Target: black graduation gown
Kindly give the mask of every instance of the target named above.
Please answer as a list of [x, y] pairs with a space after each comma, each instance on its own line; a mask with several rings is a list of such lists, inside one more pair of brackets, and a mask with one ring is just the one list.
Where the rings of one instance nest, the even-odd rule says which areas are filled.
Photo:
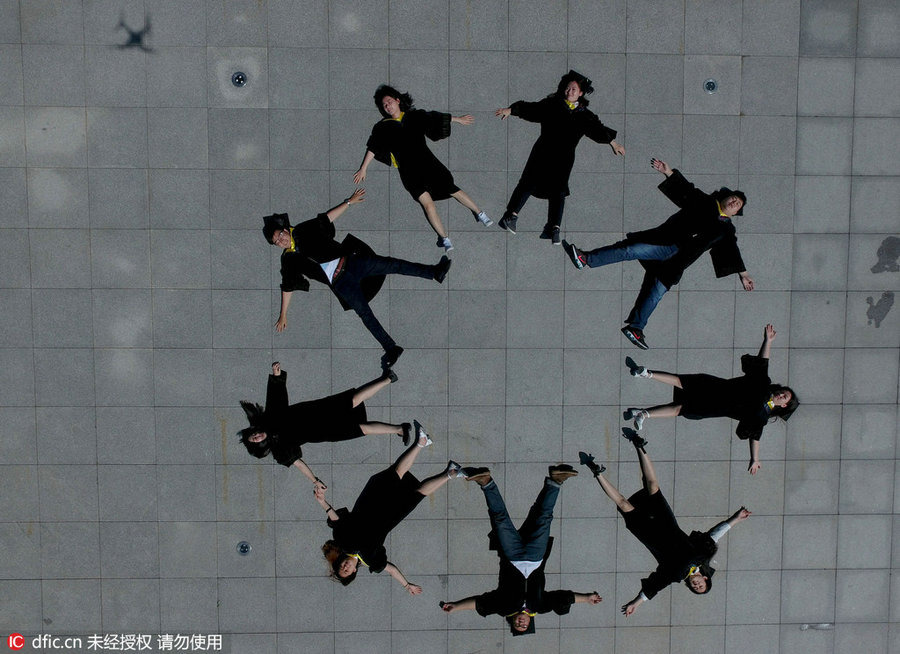
[[598, 143], [607, 144], [614, 140], [617, 132], [605, 126], [593, 112], [582, 105], [571, 111], [563, 98], [549, 97], [537, 102], [517, 101], [510, 106], [511, 114], [527, 121], [541, 124], [541, 132], [531, 151], [519, 183], [525, 183], [534, 197], [545, 199], [569, 196], [568, 180], [575, 160], [575, 150], [581, 138], [585, 136]]
[[656, 570], [641, 580], [641, 590], [647, 598], [651, 599], [668, 585], [682, 581], [687, 577], [692, 566], [704, 565], [711, 576], [714, 570], [708, 567], [709, 560], [716, 551], [716, 545], [707, 532], [692, 531], [689, 536], [680, 528], [667, 502], [660, 491], [650, 496], [643, 488], [629, 498], [629, 502], [635, 507], [634, 511], [623, 513], [627, 529], [650, 551], [659, 564]]
[[388, 561], [383, 543], [390, 531], [412, 512], [424, 496], [416, 490], [421, 482], [409, 471], [400, 479], [392, 467], [371, 477], [357, 499], [352, 510], [348, 511], [346, 507], [337, 510], [338, 520], [328, 519], [328, 524], [332, 529], [333, 538], [345, 553], [358, 554], [369, 568], [370, 573], [379, 573], [383, 571]]
[[266, 404], [261, 426], [270, 440], [272, 455], [279, 464], [289, 466], [302, 457], [302, 445], [311, 442], [338, 442], [363, 436], [359, 423], [366, 423], [367, 417], [364, 402], [353, 408], [351, 401], [357, 389], [349, 389], [341, 393], [314, 400], [289, 405], [286, 384], [287, 373], [283, 370], [279, 376], [269, 375], [267, 387]]
[[698, 189], [676, 169], [672, 175], [666, 178], [658, 187], [680, 210], [660, 225], [651, 229], [627, 234], [626, 242], [679, 246], [678, 252], [669, 259], [661, 261], [641, 261], [642, 266], [668, 288], [678, 283], [684, 271], [705, 252], [709, 250], [717, 279], [744, 271], [745, 267], [738, 248], [735, 227], [730, 219], [721, 218], [715, 197]]
[[576, 601], [572, 590], [560, 590], [545, 592], [545, 576], [544, 569], [552, 547], [553, 538], [550, 538], [540, 567], [531, 573], [527, 579], [522, 574], [500, 551], [492, 539], [492, 548], [497, 550], [500, 561], [498, 580], [498, 587], [494, 590], [475, 597], [475, 610], [483, 617], [493, 614], [506, 616], [519, 612], [524, 604], [531, 612], [546, 613], [552, 611], [560, 615], [569, 613], [571, 605]]
[[[341, 243], [336, 242], [334, 224], [330, 221], [325, 213], [320, 213], [316, 218], [302, 222], [292, 228], [292, 234], [295, 244], [295, 251], [291, 252], [285, 250], [281, 256], [281, 291], [286, 292], [309, 290], [309, 282], [307, 278], [316, 280], [328, 286], [338, 299], [345, 311], [351, 309], [345, 300], [335, 292], [320, 265], [343, 256], [375, 256], [374, 251], [364, 242], [351, 234], [347, 235]], [[361, 284], [363, 294], [367, 302], [371, 301], [377, 294], [386, 279], [383, 275], [366, 277]]]
[[700, 419], [716, 417], [729, 417], [739, 422], [735, 432], [740, 439], [759, 440], [770, 415], [766, 408], [766, 403], [770, 396], [771, 381], [768, 375], [768, 359], [746, 353], [741, 358], [742, 376], [729, 379], [725, 379], [706, 374], [694, 374], [680, 375], [682, 389], [676, 387], [673, 392], [673, 401], [682, 405], [680, 416], [690, 419]]
[[387, 118], [375, 124], [367, 144], [367, 149], [372, 152], [377, 160], [391, 166], [391, 154], [396, 160], [401, 181], [404, 187], [415, 200], [427, 191], [435, 201], [446, 199], [459, 190], [450, 172], [427, 147], [425, 136], [434, 142], [447, 137], [451, 134], [451, 114], [413, 109], [405, 112], [400, 121]]

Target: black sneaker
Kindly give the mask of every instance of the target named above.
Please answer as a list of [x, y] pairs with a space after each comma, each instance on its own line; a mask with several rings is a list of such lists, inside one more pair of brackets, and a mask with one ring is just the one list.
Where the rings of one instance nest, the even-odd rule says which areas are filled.
[[384, 353], [381, 359], [382, 367], [386, 370], [391, 368], [397, 361], [404, 351], [402, 347], [394, 345]]
[[452, 263], [451, 259], [444, 255], [435, 267], [434, 276], [434, 280], [442, 284], [450, 268]]
[[408, 447], [412, 444], [413, 432], [412, 423], [405, 422], [401, 424], [403, 430], [401, 436], [403, 443], [403, 445]]
[[552, 239], [553, 231], [554, 230], [553, 226], [548, 223], [544, 226], [542, 231], [539, 237], [541, 239], [548, 240]]
[[551, 240], [552, 245], [561, 245], [561, 240], [560, 231], [559, 227], [555, 227], [552, 229]]
[[621, 329], [622, 332], [630, 342], [640, 349], [646, 350], [650, 349], [646, 342], [642, 330], [631, 325], [627, 325]]
[[582, 270], [587, 264], [586, 259], [582, 251], [581, 251], [572, 243], [563, 240], [562, 244], [565, 251], [576, 268]]
[[499, 227], [515, 235], [516, 234], [517, 216], [505, 213], [498, 223]]
[[638, 449], [646, 454], [645, 446], [647, 445], [648, 441], [639, 435], [637, 431], [627, 427], [623, 427], [622, 430], [623, 437], [629, 441]]
[[579, 454], [580, 464], [587, 466], [593, 475], [595, 476], [606, 471], [606, 466], [601, 464], [597, 464], [593, 456], [580, 450]]

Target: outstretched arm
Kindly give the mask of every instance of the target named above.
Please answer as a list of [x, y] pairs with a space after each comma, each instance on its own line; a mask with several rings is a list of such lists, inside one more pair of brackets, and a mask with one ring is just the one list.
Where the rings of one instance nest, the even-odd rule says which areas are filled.
[[708, 532], [713, 541], [717, 542], [735, 525], [747, 519], [752, 513], [743, 506], [726, 520], [719, 523]]
[[771, 345], [775, 338], [776, 332], [772, 324], [767, 324], [764, 330], [764, 338], [759, 351], [758, 356], [762, 358], [769, 359], [770, 355]]
[[751, 475], [755, 475], [761, 467], [761, 464], [759, 454], [759, 439], [749, 439], [750, 459], [748, 470]]
[[631, 616], [640, 605], [645, 601], [643, 593], [639, 593], [635, 598], [626, 604], [621, 607], [621, 612], [627, 617]]
[[585, 593], [574, 592], [575, 600], [576, 603], [589, 603], [593, 605], [599, 604], [602, 600], [602, 598], [597, 592]]
[[346, 211], [351, 205], [360, 203], [364, 201], [365, 192], [365, 188], [358, 188], [353, 191], [350, 197], [346, 199], [336, 206], [329, 210], [326, 214], [328, 218], [332, 223]]
[[283, 332], [287, 325], [287, 321], [286, 317], [288, 308], [290, 304], [292, 295], [292, 291], [282, 291], [281, 296], [281, 305], [280, 314], [275, 326], [276, 332]]
[[740, 271], [739, 275], [742, 286], [745, 291], [753, 291], [755, 288], [755, 283], [746, 271]]
[[374, 158], [375, 156], [374, 152], [367, 150], [360, 167], [353, 177], [355, 184], [359, 184], [365, 180], [368, 166]]
[[450, 613], [462, 610], [475, 610], [476, 606], [476, 599], [474, 595], [460, 600], [452, 602], [447, 602], [441, 601], [439, 605], [444, 612]]
[[463, 125], [471, 125], [474, 121], [474, 117], [470, 113], [465, 115], [457, 116], [451, 116], [451, 122]]
[[674, 172], [672, 168], [665, 162], [655, 158], [651, 158], [651, 166], [659, 172], [663, 173], [666, 177], [670, 177]]
[[321, 487], [323, 489], [327, 489], [327, 486], [316, 476], [308, 465], [302, 458], [300, 458], [294, 461], [293, 465], [317, 487]]
[[392, 563], [388, 561], [385, 567], [385, 571], [402, 585], [407, 592], [412, 595], [417, 595], [422, 593], [422, 588], [419, 586], [408, 581], [400, 570]]
[[316, 500], [325, 511], [327, 518], [334, 522], [340, 519], [339, 515], [327, 501], [325, 498], [326, 487], [317, 485], [314, 485], [314, 496]]
[[499, 117], [504, 120], [511, 115], [512, 111], [510, 107], [500, 108], [495, 111], [495, 116]]

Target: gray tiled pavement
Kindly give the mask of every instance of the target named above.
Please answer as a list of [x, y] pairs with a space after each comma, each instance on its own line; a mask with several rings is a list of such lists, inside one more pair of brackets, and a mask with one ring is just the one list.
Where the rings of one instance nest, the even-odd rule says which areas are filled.
[[[0, 633], [34, 635], [220, 633], [233, 653], [444, 652], [480, 651], [795, 654], [900, 654], [900, 461], [898, 453], [900, 186], [895, 159], [900, 130], [900, 7], [895, 0], [373, 0], [0, 0], [0, 525]], [[243, 421], [238, 399], [263, 399], [268, 364], [281, 360], [295, 402], [359, 384], [376, 375], [380, 349], [322, 287], [294, 298], [286, 333], [272, 331], [279, 303], [277, 255], [260, 239], [261, 216], [279, 210], [299, 221], [346, 198], [373, 122], [372, 90], [383, 81], [411, 91], [420, 106], [477, 117], [432, 147], [474, 199], [498, 220], [538, 130], [520, 120], [498, 121], [492, 111], [515, 100], [542, 98], [570, 66], [596, 80], [591, 105], [629, 150], [624, 160], [587, 141], [578, 150], [563, 227], [578, 244], [599, 245], [658, 223], [672, 212], [646, 162], [659, 155], [704, 188], [739, 186], [750, 198], [737, 232], [757, 291], [746, 295], [734, 278], [716, 280], [704, 257], [663, 300], [647, 331], [653, 350], [639, 354], [617, 332], [641, 280], [637, 264], [578, 273], [559, 250], [537, 239], [547, 203], [533, 199], [524, 207], [517, 237], [478, 226], [458, 204], [438, 204], [456, 245], [453, 270], [442, 288], [421, 280], [391, 279], [372, 306], [407, 352], [397, 368], [402, 381], [368, 403], [372, 419], [422, 421], [437, 438], [415, 469], [435, 472], [447, 458], [492, 465], [515, 519], [524, 517], [547, 464], [592, 449], [626, 491], [638, 486], [637, 465], [619, 435], [623, 407], [667, 401], [666, 389], [628, 376], [625, 355], [662, 369], [733, 373], [743, 352], [756, 350], [766, 321], [778, 326], [771, 375], [796, 387], [805, 404], [789, 423], [767, 428], [759, 477], [746, 475], [746, 450], [727, 421], [654, 421], [646, 428], [663, 487], [686, 528], [702, 528], [744, 503], [756, 513], [721, 544], [715, 588], [707, 598], [669, 589], [627, 621], [618, 613], [652, 563], [589, 477], [567, 483], [557, 508], [547, 586], [600, 591], [603, 604], [539, 618], [537, 635], [513, 641], [498, 618], [440, 613], [437, 603], [494, 588], [497, 558], [487, 548], [488, 523], [478, 488], [456, 481], [421, 505], [387, 541], [391, 557], [425, 592], [410, 598], [387, 575], [365, 576], [347, 589], [327, 581], [318, 548], [329, 533], [301, 475], [248, 457], [233, 436]], [[437, 257], [432, 234], [393, 171], [374, 164], [366, 181], [368, 199], [337, 222], [386, 254], [429, 262]], [[335, 505], [351, 504], [366, 478], [400, 454], [394, 438], [308, 446], [307, 461], [328, 484]], [[116, 47], [146, 16], [151, 18], [150, 53]], [[242, 90], [229, 83], [237, 68], [250, 78]], [[715, 96], [701, 89], [708, 76], [721, 84]], [[234, 551], [241, 539], [253, 543], [249, 558]]]

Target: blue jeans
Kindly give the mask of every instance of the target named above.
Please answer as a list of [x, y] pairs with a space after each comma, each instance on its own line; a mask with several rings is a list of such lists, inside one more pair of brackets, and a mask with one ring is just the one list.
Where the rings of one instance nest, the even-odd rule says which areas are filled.
[[361, 285], [363, 279], [372, 276], [396, 274], [430, 279], [434, 278], [435, 266], [390, 257], [362, 255], [354, 255], [347, 258], [345, 268], [334, 282], [333, 289], [361, 319], [364, 325], [382, 346], [386, 351], [396, 344], [373, 313], [364, 295]]
[[[614, 244], [585, 253], [587, 263], [589, 267], [593, 268], [628, 260], [651, 260], [658, 261], [668, 259], [678, 252], [678, 248], [674, 245], [658, 245], [643, 243], [632, 243], [625, 241], [620, 241]], [[635, 304], [625, 322], [631, 326], [643, 330], [660, 300], [668, 289], [654, 276], [648, 272], [645, 276]]]
[[643, 330], [645, 328], [650, 316], [655, 309], [661, 299], [668, 289], [651, 273], [648, 270], [645, 274], [638, 296], [632, 309], [625, 321], [628, 325]]
[[674, 255], [679, 249], [674, 245], [657, 245], [642, 243], [630, 243], [626, 241], [620, 241], [614, 244], [585, 253], [588, 266], [593, 268], [624, 261], [635, 260], [665, 260]]
[[493, 480], [482, 488], [487, 505], [493, 530], [503, 555], [510, 561], [542, 561], [547, 548], [555, 503], [559, 493], [560, 485], [547, 478], [542, 489], [531, 508], [527, 517], [521, 527], [517, 530], [510, 519], [506, 506], [497, 486]]

